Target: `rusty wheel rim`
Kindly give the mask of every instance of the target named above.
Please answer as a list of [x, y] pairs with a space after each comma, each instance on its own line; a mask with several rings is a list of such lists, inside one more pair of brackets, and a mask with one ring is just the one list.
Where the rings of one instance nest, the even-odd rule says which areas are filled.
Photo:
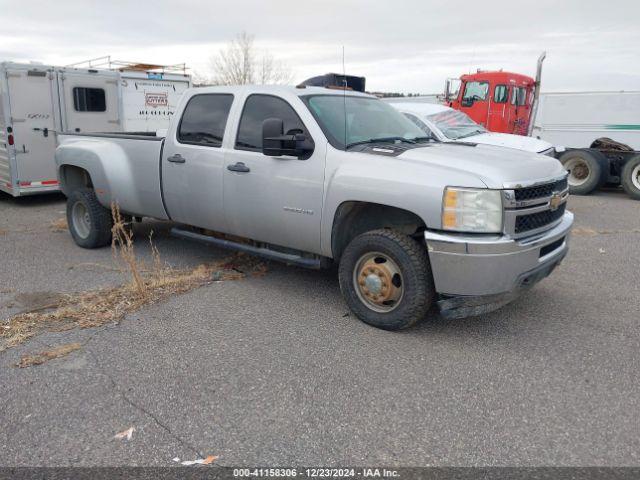
[[394, 260], [387, 255], [379, 252], [370, 252], [360, 257], [356, 264], [353, 274], [354, 287], [360, 300], [371, 310], [381, 313], [387, 313], [395, 309], [401, 303], [404, 293], [404, 283], [400, 268]]

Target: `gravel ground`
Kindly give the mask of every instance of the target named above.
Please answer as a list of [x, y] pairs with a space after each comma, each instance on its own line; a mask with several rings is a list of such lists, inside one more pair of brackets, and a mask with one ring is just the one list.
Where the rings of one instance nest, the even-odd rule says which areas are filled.
[[[570, 208], [576, 215], [576, 230], [568, 257], [554, 273], [525, 296], [495, 313], [462, 320], [431, 319], [401, 334], [376, 330], [349, 316], [333, 274], [271, 264], [265, 277], [215, 283], [158, 303], [126, 317], [119, 325], [44, 334], [0, 355], [0, 466], [140, 465], [163, 466], [212, 454], [220, 465], [374, 465], [401, 466], [454, 465], [576, 465], [640, 465], [640, 294], [640, 204], [613, 190], [586, 197], [571, 197]], [[6, 318], [52, 295], [122, 283], [122, 274], [114, 269], [110, 249], [88, 251], [75, 247], [67, 231], [56, 231], [50, 225], [64, 216], [64, 197], [52, 196], [14, 200], [2, 194], [0, 210], [0, 318]], [[163, 259], [174, 266], [188, 266], [227, 256], [226, 252], [169, 237], [167, 223], [145, 222], [135, 228], [140, 255], [149, 260], [148, 236], [151, 229]], [[12, 367], [22, 356], [71, 342], [81, 342], [82, 348], [66, 357], [25, 369]], [[136, 428], [130, 441], [113, 439], [113, 435], [132, 426]]]

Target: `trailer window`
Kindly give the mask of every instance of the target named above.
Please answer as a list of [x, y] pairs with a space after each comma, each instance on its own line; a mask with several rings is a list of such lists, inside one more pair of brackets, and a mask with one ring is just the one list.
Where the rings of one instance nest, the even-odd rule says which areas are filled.
[[488, 82], [483, 82], [474, 81], [466, 83], [465, 89], [463, 97], [463, 101], [482, 101], [486, 100], [489, 89], [489, 85]]
[[105, 90], [99, 88], [73, 87], [74, 109], [79, 112], [102, 112], [106, 111], [106, 105]]
[[260, 94], [252, 94], [246, 101], [241, 117], [236, 140], [235, 148], [241, 150], [262, 151], [262, 124], [264, 120], [271, 118], [278, 118], [284, 120], [284, 133], [294, 130], [309, 136], [308, 131], [293, 108], [284, 100], [275, 96]]
[[219, 147], [221, 146], [228, 116], [233, 100], [233, 95], [229, 94], [200, 94], [192, 97], [185, 108], [178, 129], [178, 142], [183, 143]]
[[508, 99], [508, 87], [505, 85], [496, 85], [496, 86], [494, 90], [494, 103], [506, 103]]

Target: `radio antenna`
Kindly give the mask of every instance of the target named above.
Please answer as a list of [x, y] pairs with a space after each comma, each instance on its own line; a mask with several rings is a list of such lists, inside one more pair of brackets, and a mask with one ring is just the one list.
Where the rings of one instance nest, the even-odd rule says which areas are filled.
[[345, 49], [343, 44], [342, 49], [342, 55], [343, 77], [343, 101], [344, 123], [344, 150], [347, 151], [347, 121], [346, 102], [346, 98], [347, 82], [345, 64]]

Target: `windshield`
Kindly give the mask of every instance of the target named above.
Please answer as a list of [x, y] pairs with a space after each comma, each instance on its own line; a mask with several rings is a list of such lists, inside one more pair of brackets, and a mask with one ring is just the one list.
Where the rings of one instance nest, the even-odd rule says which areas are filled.
[[334, 95], [314, 95], [302, 97], [306, 104], [333, 146], [339, 149], [344, 149], [359, 144], [377, 141], [414, 143], [418, 141], [429, 141], [423, 131], [390, 105], [375, 98]]
[[464, 113], [456, 110], [450, 109], [435, 114], [429, 115], [426, 118], [435, 125], [448, 139], [456, 140], [478, 134], [488, 132], [485, 128], [475, 122]]

